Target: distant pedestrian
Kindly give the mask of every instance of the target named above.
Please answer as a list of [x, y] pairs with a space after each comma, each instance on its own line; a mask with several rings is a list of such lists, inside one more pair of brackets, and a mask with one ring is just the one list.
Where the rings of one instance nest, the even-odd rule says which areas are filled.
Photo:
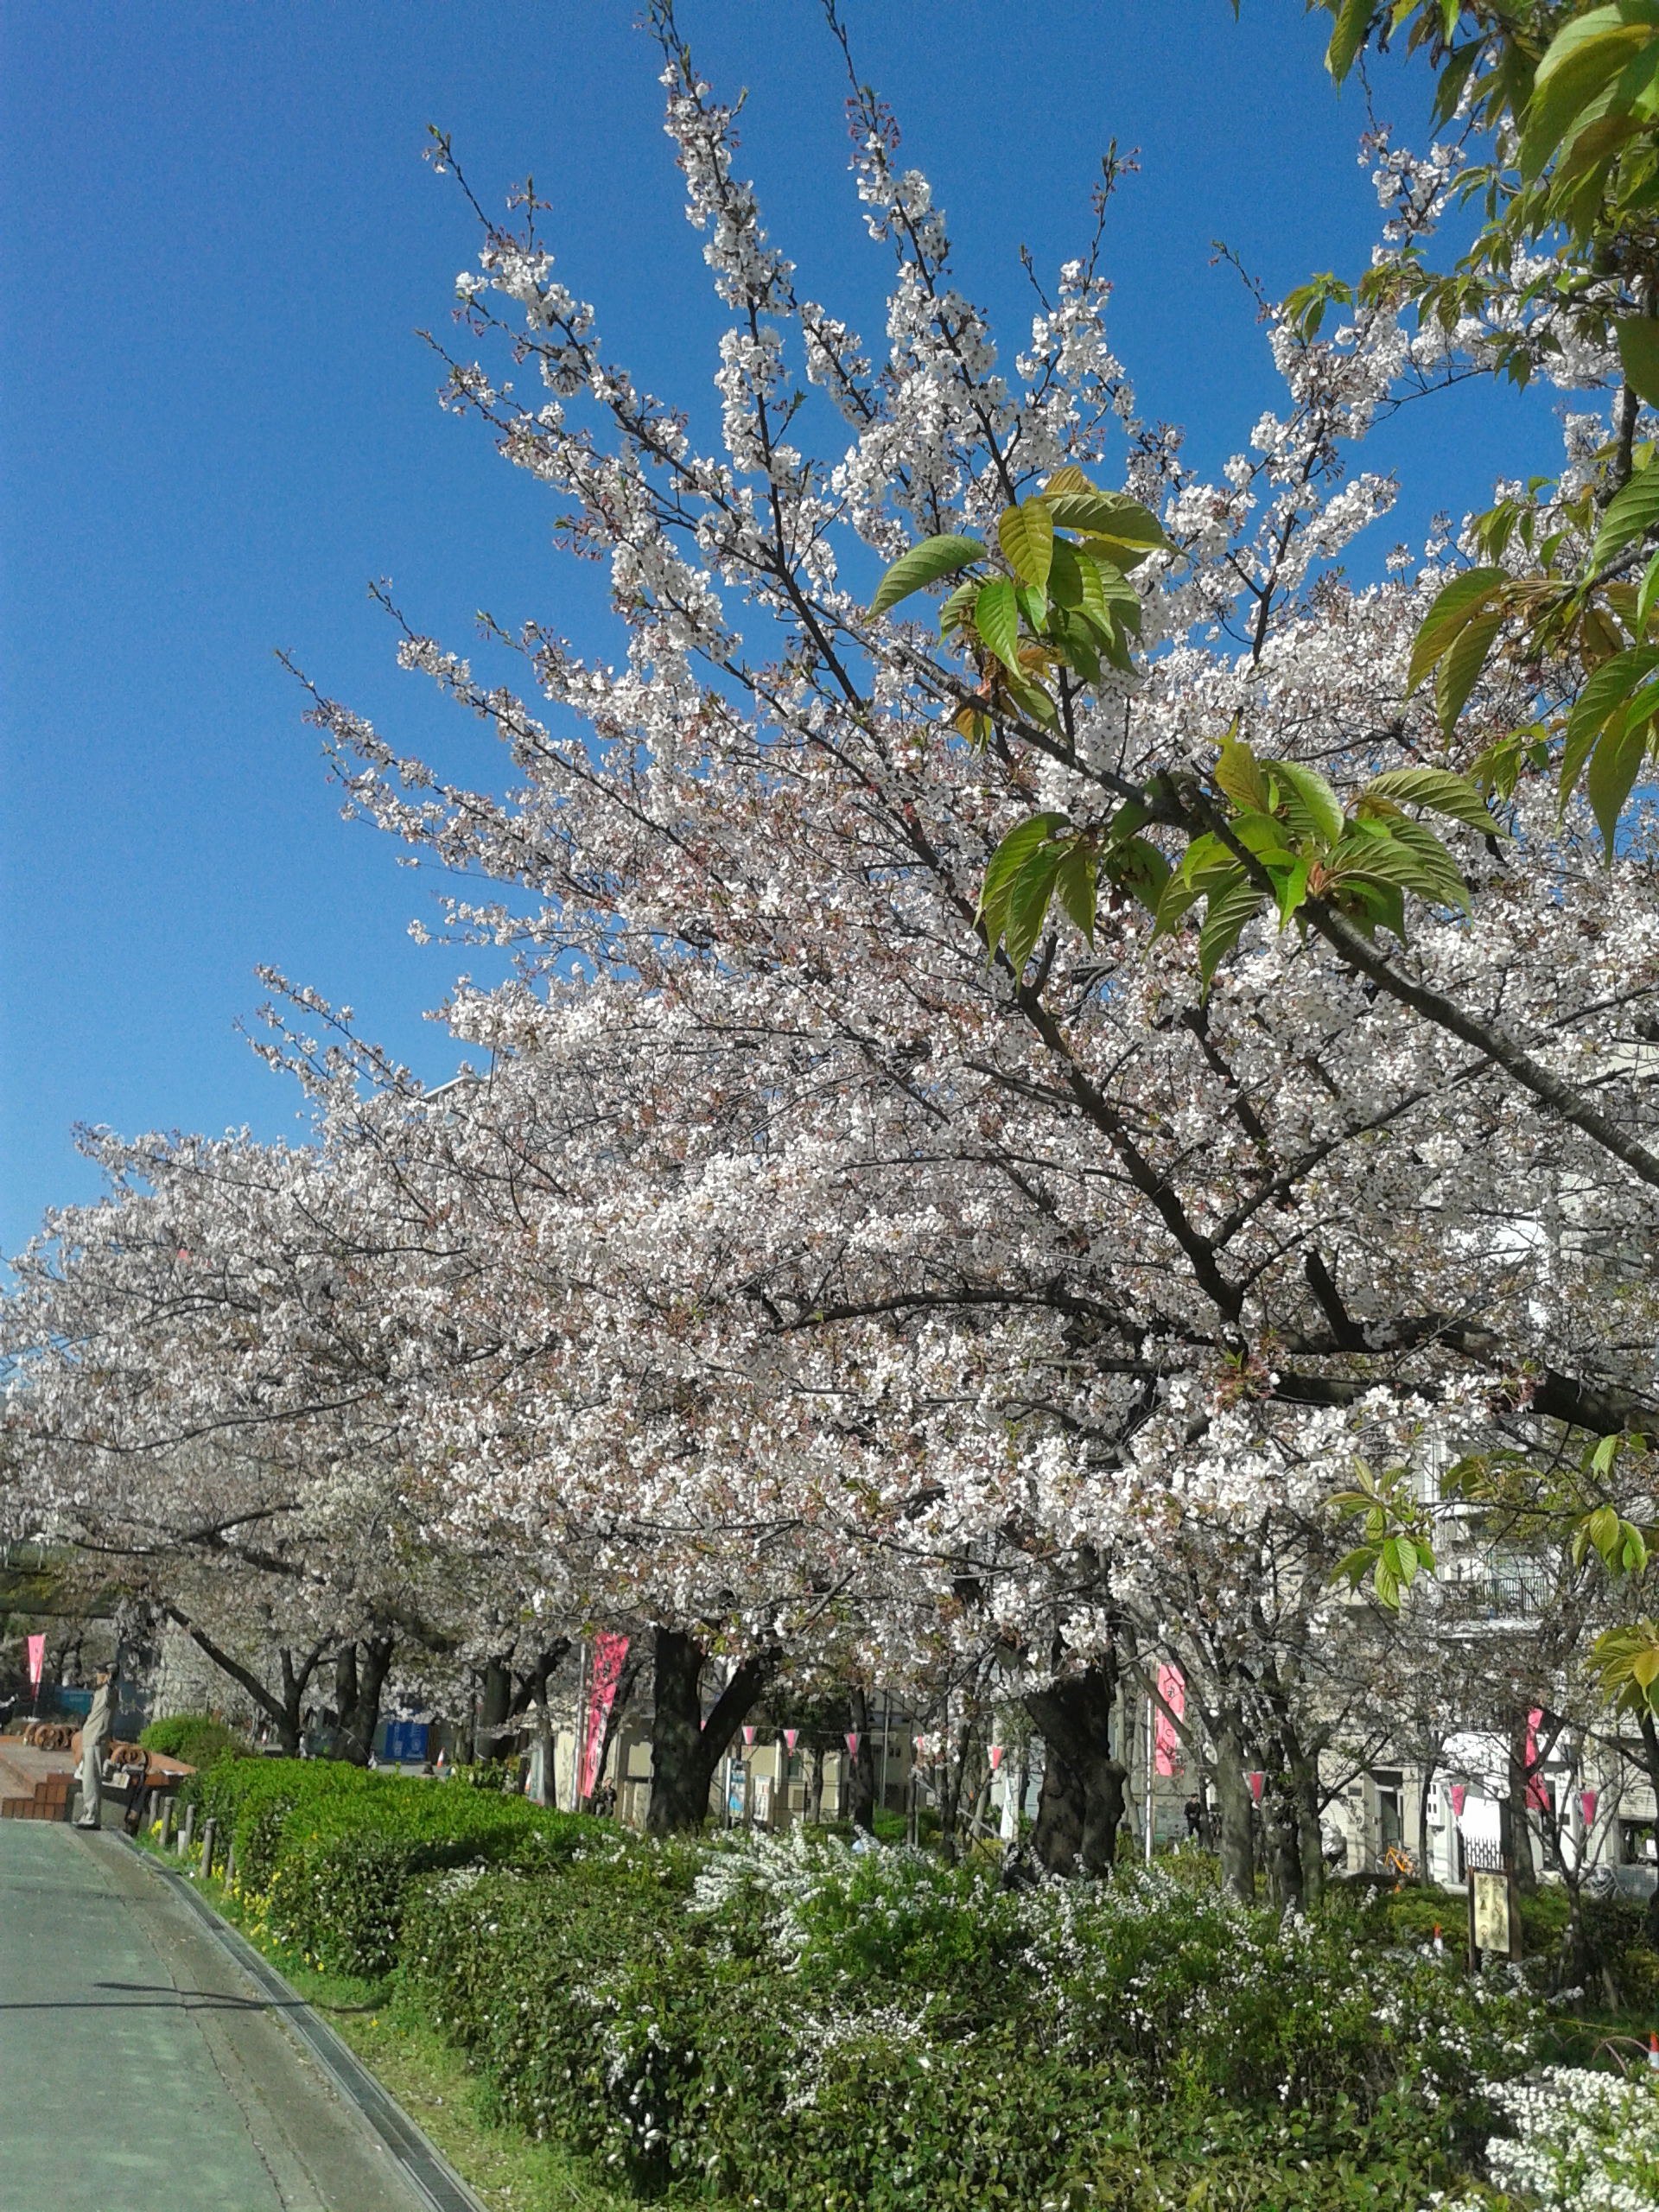
[[117, 1696], [115, 1679], [111, 1670], [100, 1670], [95, 1677], [95, 1694], [82, 1732], [80, 1808], [74, 1824], [79, 1827], [96, 1830], [101, 1827], [102, 1770], [104, 1751], [112, 1738]]
[[1200, 1836], [1203, 1821], [1203, 1808], [1199, 1798], [1194, 1794], [1185, 1801], [1184, 1812], [1189, 1841], [1197, 1840]]

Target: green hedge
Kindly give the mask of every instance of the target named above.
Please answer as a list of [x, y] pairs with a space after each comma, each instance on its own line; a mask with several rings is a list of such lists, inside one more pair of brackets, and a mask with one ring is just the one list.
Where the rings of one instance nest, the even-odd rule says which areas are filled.
[[405, 1899], [412, 1882], [442, 1868], [507, 1861], [543, 1867], [567, 1855], [594, 1824], [528, 1804], [523, 1800], [427, 1778], [399, 1777], [336, 1761], [259, 1760], [222, 1762], [186, 1785], [201, 1819], [215, 1818], [219, 1847], [233, 1846], [238, 1888], [259, 1904], [270, 1936], [321, 1971], [373, 1977], [387, 1973], [397, 1962]]
[[208, 1714], [183, 1713], [158, 1719], [144, 1728], [138, 1739], [142, 1746], [166, 1757], [175, 1758], [201, 1771], [226, 1758], [251, 1757], [255, 1747], [245, 1735]]
[[1508, 1972], [1473, 1983], [1398, 1925], [1400, 1900], [1343, 1897], [1307, 1923], [1225, 1903], [1206, 1861], [1179, 1856], [1113, 1880], [1003, 1892], [994, 1867], [804, 1835], [655, 1845], [493, 1791], [318, 1762], [225, 1761], [191, 1786], [236, 1846], [238, 1888], [253, 1927], [328, 1972], [397, 1975], [405, 1995], [482, 2073], [501, 2118], [581, 2152], [641, 2197], [802, 2212], [1415, 2212], [1439, 2190], [1463, 2190], [1491, 2121], [1481, 2084], [1511, 2080], [1535, 2059], [1548, 2020]]

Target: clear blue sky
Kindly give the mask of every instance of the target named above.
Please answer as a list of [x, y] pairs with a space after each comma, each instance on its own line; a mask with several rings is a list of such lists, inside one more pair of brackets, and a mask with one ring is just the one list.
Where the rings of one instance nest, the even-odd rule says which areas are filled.
[[[488, 773], [477, 739], [391, 665], [390, 636], [364, 585], [386, 575], [416, 624], [468, 651], [474, 610], [544, 620], [589, 649], [603, 648], [608, 622], [594, 576], [552, 554], [544, 495], [435, 404], [435, 363], [412, 334], [446, 321], [475, 237], [456, 192], [422, 160], [428, 122], [447, 128], [483, 197], [533, 172], [568, 282], [596, 302], [607, 346], [654, 389], [707, 409], [718, 321], [661, 124], [652, 49], [622, 0], [8, 0], [0, 20], [0, 226], [9, 276], [0, 344], [3, 827], [0, 830], [0, 1249], [16, 1249], [48, 1203], [91, 1195], [96, 1180], [72, 1148], [73, 1124], [293, 1131], [296, 1101], [236, 1032], [263, 997], [252, 969], [266, 961], [358, 1009], [364, 1027], [435, 1077], [455, 1054], [422, 1016], [467, 956], [410, 944], [404, 926], [429, 895], [382, 836], [343, 824], [278, 646], [406, 745]], [[1275, 295], [1315, 268], [1361, 266], [1376, 219], [1354, 147], [1364, 118], [1357, 88], [1334, 95], [1299, 0], [1247, 0], [1238, 25], [1223, 0], [847, 0], [857, 49], [951, 214], [963, 278], [1016, 337], [1028, 313], [1017, 246], [1048, 271], [1086, 236], [1090, 183], [1109, 136], [1141, 156], [1110, 223], [1116, 340], [1149, 413], [1185, 423], [1201, 461], [1236, 450], [1276, 389], [1251, 307], [1211, 242], [1234, 244]], [[807, 289], [878, 339], [883, 260], [864, 238], [847, 171], [840, 81], [814, 0], [683, 0], [683, 27], [717, 86], [748, 89], [745, 162]], [[1383, 448], [1408, 495], [1370, 556], [1421, 531], [1432, 506], [1480, 503], [1495, 474], [1553, 461], [1548, 416], [1481, 393], [1411, 410]], [[1421, 84], [1385, 72], [1379, 107], [1403, 128], [1421, 115]]]

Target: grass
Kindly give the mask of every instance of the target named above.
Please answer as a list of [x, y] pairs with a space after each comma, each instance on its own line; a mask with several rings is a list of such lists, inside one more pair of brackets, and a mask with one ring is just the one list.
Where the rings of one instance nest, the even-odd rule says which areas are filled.
[[634, 2212], [636, 2200], [608, 2190], [584, 2162], [551, 2144], [536, 2142], [517, 2129], [493, 2124], [487, 2111], [487, 2085], [419, 2014], [401, 2001], [394, 1977], [379, 1982], [320, 1974], [261, 1934], [223, 1884], [197, 1883], [199, 1893], [273, 1965], [373, 2074], [492, 2212]]

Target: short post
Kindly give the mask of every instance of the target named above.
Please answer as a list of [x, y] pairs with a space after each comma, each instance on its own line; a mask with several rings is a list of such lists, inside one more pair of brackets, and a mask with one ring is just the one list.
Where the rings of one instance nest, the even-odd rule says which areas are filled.
[[161, 1844], [163, 1850], [171, 1847], [175, 1825], [176, 1800], [169, 1792], [162, 1800]]
[[183, 1823], [179, 1837], [178, 1850], [180, 1856], [188, 1858], [191, 1849], [194, 1834], [196, 1806], [193, 1802], [186, 1807]]
[[224, 1880], [227, 1888], [233, 1888], [235, 1884], [237, 1865], [234, 1836], [233, 1833], [226, 1852]]
[[216, 1819], [211, 1816], [203, 1823], [201, 1877], [204, 1881], [212, 1878], [216, 1836]]

